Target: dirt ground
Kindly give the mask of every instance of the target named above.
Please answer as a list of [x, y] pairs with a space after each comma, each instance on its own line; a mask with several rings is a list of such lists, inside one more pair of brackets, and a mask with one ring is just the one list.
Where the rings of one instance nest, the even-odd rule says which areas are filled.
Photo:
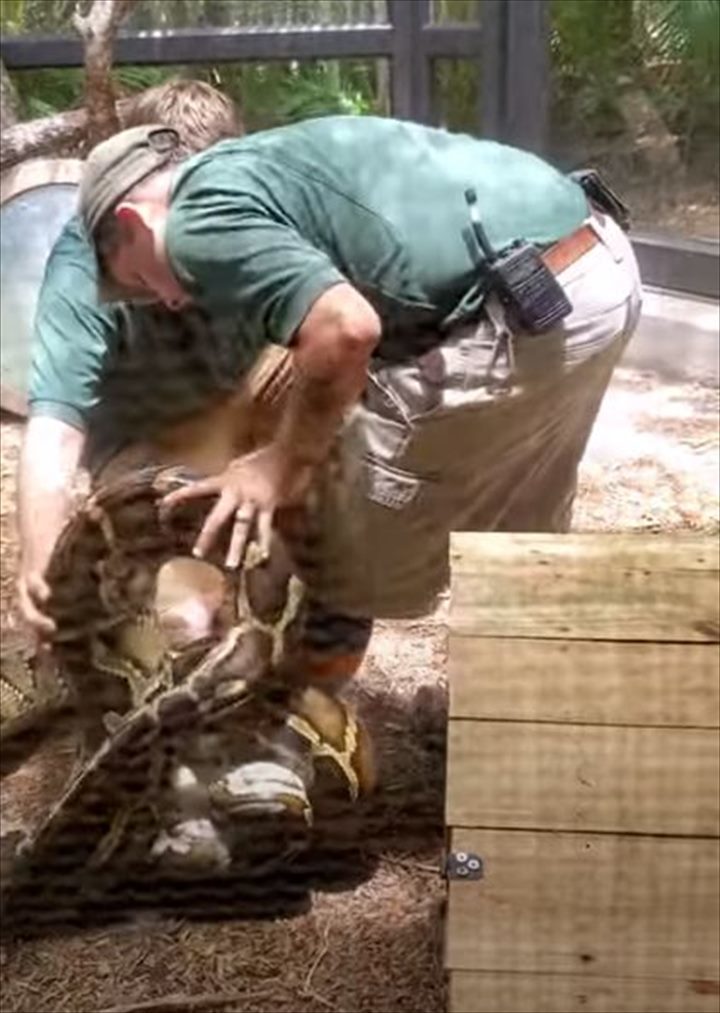
[[[435, 614], [420, 622], [382, 624], [377, 632], [359, 684], [359, 701], [376, 735], [381, 762], [381, 790], [388, 806], [370, 834], [361, 821], [357, 831], [365, 854], [374, 856], [376, 867], [357, 884], [315, 892], [309, 912], [273, 921], [207, 922], [145, 918], [121, 929], [91, 928], [68, 935], [9, 944], [0, 950], [0, 1009], [5, 1013], [68, 1011], [75, 1013], [211, 1010], [263, 1013], [290, 1010], [353, 1013], [440, 1013], [445, 1007], [442, 953], [444, 887], [439, 871], [442, 858], [447, 599]], [[609, 391], [583, 463], [575, 520], [576, 530], [717, 531], [719, 453], [717, 389], [696, 385], [666, 385], [653, 375], [619, 369]], [[1, 598], [3, 633], [17, 632], [17, 618], [11, 603], [16, 557], [14, 526], [14, 475], [19, 439], [18, 425], [2, 424]], [[38, 812], [60, 787], [68, 755], [56, 752], [39, 758], [3, 785], [2, 813], [11, 816]]]
[[623, 198], [632, 210], [633, 227], [638, 230], [691, 238], [717, 241], [720, 236], [720, 205], [716, 183], [711, 174], [711, 181], [689, 183], [685, 181], [674, 187], [670, 186], [662, 196], [656, 186], [648, 186], [646, 181], [623, 181], [622, 190]]

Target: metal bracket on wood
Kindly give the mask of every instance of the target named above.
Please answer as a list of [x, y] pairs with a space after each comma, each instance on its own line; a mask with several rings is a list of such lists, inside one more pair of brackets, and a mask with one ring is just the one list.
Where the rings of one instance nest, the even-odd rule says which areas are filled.
[[389, 0], [388, 10], [393, 29], [393, 57], [391, 66], [393, 115], [398, 118], [413, 120], [423, 123], [429, 123], [431, 119], [431, 74], [430, 57], [422, 46], [423, 30], [431, 21], [430, 0]]
[[446, 858], [445, 869], [447, 878], [453, 880], [475, 880], [482, 879], [484, 875], [484, 867], [482, 859], [477, 855], [473, 853], [459, 851], [450, 853]]

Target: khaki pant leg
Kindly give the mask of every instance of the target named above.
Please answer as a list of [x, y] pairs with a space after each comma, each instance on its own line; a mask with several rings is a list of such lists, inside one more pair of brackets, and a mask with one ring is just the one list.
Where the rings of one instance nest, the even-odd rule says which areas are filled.
[[[577, 489], [579, 467], [613, 371], [626, 345], [625, 340], [620, 340], [583, 371], [585, 375], [571, 378], [582, 383], [582, 396], [575, 399], [575, 408], [572, 418], [543, 450], [542, 455], [530, 449], [525, 458], [508, 470], [496, 504], [481, 504], [465, 521], [465, 530], [476, 531], [496, 530], [510, 532], [566, 533], [571, 529], [573, 508]], [[561, 380], [555, 396], [564, 401], [566, 397]]]
[[425, 358], [400, 365], [375, 368], [365, 399], [349, 425], [345, 446], [348, 463], [348, 480], [326, 490], [315, 536], [314, 571], [307, 578], [321, 602], [339, 611], [379, 618], [409, 618], [430, 611], [449, 576], [448, 543], [451, 530], [567, 530], [575, 487], [577, 468], [613, 370], [638, 321], [641, 295], [636, 262], [626, 237], [610, 224], [605, 239], [565, 271], [560, 279], [575, 310], [556, 331], [540, 336], [517, 336], [514, 364], [491, 365], [495, 333], [489, 323], [449, 338]]

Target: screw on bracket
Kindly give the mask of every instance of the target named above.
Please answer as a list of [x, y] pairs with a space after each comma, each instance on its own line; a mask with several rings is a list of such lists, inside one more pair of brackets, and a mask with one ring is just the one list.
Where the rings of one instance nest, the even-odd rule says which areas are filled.
[[451, 852], [446, 859], [446, 874], [448, 879], [463, 880], [475, 880], [482, 879], [484, 874], [484, 868], [482, 860], [479, 856], [473, 853], [461, 852]]

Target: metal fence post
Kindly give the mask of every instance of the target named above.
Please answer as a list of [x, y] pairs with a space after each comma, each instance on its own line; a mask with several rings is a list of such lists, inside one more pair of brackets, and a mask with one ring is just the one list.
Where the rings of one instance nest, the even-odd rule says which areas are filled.
[[507, 0], [484, 0], [482, 11], [480, 111], [480, 135], [488, 139], [503, 140], [506, 115], [506, 82], [507, 60], [506, 52]]
[[482, 135], [542, 153], [546, 150], [549, 103], [549, 14], [546, 0], [485, 0], [482, 9]]
[[507, 62], [505, 76], [506, 99], [504, 133], [507, 141], [541, 154], [546, 150], [548, 138], [549, 104], [549, 10], [546, 0], [507, 0], [506, 44], [505, 57]]
[[430, 0], [388, 0], [389, 17], [392, 24], [392, 63], [391, 70], [392, 92], [392, 109], [394, 117], [429, 123], [431, 118], [431, 66], [422, 41], [423, 26], [430, 22]]

